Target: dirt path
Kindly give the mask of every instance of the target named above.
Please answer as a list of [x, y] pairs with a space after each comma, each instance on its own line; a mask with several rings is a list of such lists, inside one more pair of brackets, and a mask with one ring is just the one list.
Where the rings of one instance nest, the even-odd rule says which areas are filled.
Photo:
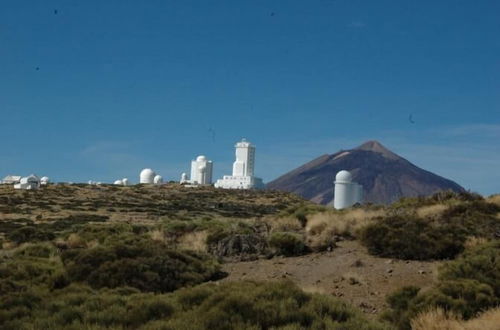
[[415, 285], [423, 288], [432, 285], [436, 279], [438, 262], [403, 261], [376, 257], [367, 254], [366, 249], [355, 241], [344, 241], [333, 251], [297, 257], [283, 258], [274, 258], [270, 260], [260, 260], [245, 262], [226, 263], [223, 268], [230, 275], [222, 281], [232, 281], [246, 279], [268, 281], [286, 278], [291, 280], [308, 292], [316, 292], [333, 295], [341, 298], [360, 308], [365, 312], [374, 316], [381, 312], [386, 307], [385, 296], [400, 287], [407, 285]]

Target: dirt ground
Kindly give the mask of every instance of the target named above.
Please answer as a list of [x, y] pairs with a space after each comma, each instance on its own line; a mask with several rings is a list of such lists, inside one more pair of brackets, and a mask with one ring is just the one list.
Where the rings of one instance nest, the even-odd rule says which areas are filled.
[[413, 285], [425, 288], [431, 286], [436, 279], [438, 262], [406, 261], [375, 257], [368, 254], [365, 248], [356, 241], [344, 241], [339, 243], [337, 248], [330, 252], [319, 253], [296, 257], [266, 259], [244, 262], [226, 263], [223, 269], [230, 274], [222, 281], [249, 280], [260, 280], [265, 281], [282, 279], [286, 278], [294, 282], [306, 291], [334, 295], [358, 307], [366, 313], [375, 317], [387, 307], [385, 300], [386, 295], [403, 286]]

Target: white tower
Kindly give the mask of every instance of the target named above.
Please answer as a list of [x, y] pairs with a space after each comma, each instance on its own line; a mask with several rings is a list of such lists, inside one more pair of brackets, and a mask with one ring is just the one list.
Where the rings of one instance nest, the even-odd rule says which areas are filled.
[[233, 165], [233, 176], [250, 176], [250, 177], [254, 175], [255, 153], [255, 146], [248, 142], [243, 138], [241, 142], [236, 143], [235, 147], [236, 149], [236, 159]]
[[186, 173], [182, 173], [181, 176], [180, 184], [184, 184], [188, 182], [188, 177]]
[[143, 184], [153, 184], [154, 182], [154, 178], [156, 175], [156, 173], [152, 170], [149, 168], [145, 168], [147, 169], [143, 169], [140, 174], [140, 183]]
[[194, 184], [207, 185], [212, 183], [213, 161], [207, 160], [205, 156], [201, 155], [191, 162], [191, 183]]
[[337, 173], [335, 181], [334, 200], [334, 209], [342, 209], [347, 208], [353, 205], [362, 201], [362, 186], [352, 181], [352, 177], [351, 173], [345, 170], [342, 170]]
[[128, 183], [128, 178], [124, 178], [120, 181], [122, 181], [123, 186], [128, 186], [129, 182]]
[[255, 154], [255, 146], [243, 139], [235, 145], [236, 151], [236, 159], [233, 165], [233, 172], [231, 176], [227, 175], [217, 181], [214, 186], [217, 188], [234, 189], [253, 189], [251, 188], [259, 189], [265, 187], [261, 179], [254, 176]]

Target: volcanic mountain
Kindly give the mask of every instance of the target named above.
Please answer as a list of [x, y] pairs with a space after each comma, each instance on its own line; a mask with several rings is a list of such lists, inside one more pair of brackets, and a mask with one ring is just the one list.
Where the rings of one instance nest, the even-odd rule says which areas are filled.
[[292, 192], [319, 204], [328, 204], [332, 202], [334, 193], [333, 184], [336, 173], [341, 170], [349, 170], [353, 176], [353, 180], [363, 186], [365, 202], [369, 202], [387, 204], [395, 201], [402, 197], [424, 196], [429, 195], [441, 190], [452, 190], [458, 192], [465, 190], [456, 183], [418, 167], [384, 147], [381, 143], [374, 141], [369, 141], [354, 149], [343, 150], [331, 155], [327, 154], [321, 156], [278, 178], [266, 185], [268, 189]]

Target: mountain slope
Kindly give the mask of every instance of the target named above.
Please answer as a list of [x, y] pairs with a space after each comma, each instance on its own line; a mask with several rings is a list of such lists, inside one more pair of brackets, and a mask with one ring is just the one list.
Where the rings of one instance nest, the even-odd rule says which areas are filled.
[[354, 181], [363, 185], [365, 201], [385, 204], [390, 203], [402, 197], [429, 195], [441, 190], [465, 191], [462, 187], [454, 182], [420, 168], [389, 150], [377, 141], [369, 141], [354, 149], [341, 151], [331, 155], [325, 154], [284, 175], [269, 183], [266, 188], [296, 193], [305, 198], [320, 204], [329, 204], [333, 199], [333, 183], [336, 173], [341, 170], [349, 170], [353, 175]]

